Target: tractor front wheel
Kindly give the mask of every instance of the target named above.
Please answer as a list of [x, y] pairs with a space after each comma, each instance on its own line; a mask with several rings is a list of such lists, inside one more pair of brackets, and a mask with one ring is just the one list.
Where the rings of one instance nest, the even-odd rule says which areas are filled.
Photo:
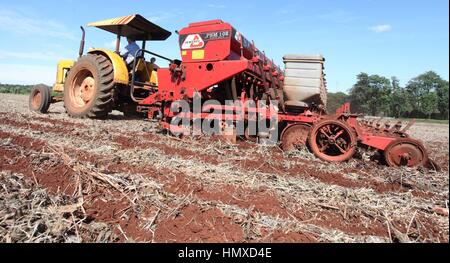
[[67, 113], [71, 116], [77, 118], [87, 118], [101, 119], [106, 118], [108, 114], [112, 111], [113, 106], [114, 86], [114, 71], [111, 61], [106, 57], [99, 55], [90, 54], [80, 58], [71, 69], [66, 79], [64, 90], [64, 102]]
[[37, 112], [43, 113], [47, 113], [50, 106], [51, 102], [50, 88], [45, 85], [41, 84], [33, 87], [29, 98], [29, 106], [30, 110]]

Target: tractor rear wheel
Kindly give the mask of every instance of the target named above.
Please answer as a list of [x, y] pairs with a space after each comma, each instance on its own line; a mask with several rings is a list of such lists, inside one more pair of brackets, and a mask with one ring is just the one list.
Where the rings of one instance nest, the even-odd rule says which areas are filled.
[[47, 113], [50, 106], [51, 102], [50, 88], [45, 85], [41, 84], [33, 87], [29, 98], [29, 108], [33, 111], [43, 113]]
[[64, 90], [64, 102], [67, 113], [71, 116], [77, 118], [87, 118], [101, 119], [106, 118], [108, 114], [112, 111], [113, 106], [114, 88], [114, 71], [111, 61], [107, 58], [101, 55], [96, 55], [90, 54], [80, 58], [71, 69], [66, 79]]
[[351, 127], [350, 127], [344, 122], [337, 120], [323, 120], [313, 126], [308, 140], [310, 148], [315, 155], [322, 160], [330, 162], [343, 162], [349, 160], [355, 153], [357, 145], [357, 139], [355, 134]]

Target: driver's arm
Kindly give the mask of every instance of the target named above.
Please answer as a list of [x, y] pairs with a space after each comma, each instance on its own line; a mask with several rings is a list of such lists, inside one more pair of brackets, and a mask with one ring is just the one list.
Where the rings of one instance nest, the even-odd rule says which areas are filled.
[[127, 47], [126, 46], [122, 52], [120, 52], [120, 56], [125, 59], [129, 56], [130, 53]]

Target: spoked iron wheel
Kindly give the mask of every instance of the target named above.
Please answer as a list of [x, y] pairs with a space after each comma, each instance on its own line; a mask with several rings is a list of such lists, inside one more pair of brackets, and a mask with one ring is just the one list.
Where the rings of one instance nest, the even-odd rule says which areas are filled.
[[386, 147], [384, 154], [386, 162], [389, 166], [396, 167], [404, 166], [411, 167], [415, 167], [422, 166], [426, 164], [428, 160], [428, 155], [424, 146], [419, 141], [408, 138], [402, 138], [394, 141]]
[[304, 124], [295, 124], [297, 125], [292, 125], [286, 128], [282, 135], [282, 149], [287, 152], [301, 149], [306, 147], [308, 138], [308, 136], [311, 130], [311, 126]]
[[341, 162], [349, 160], [354, 154], [356, 150], [357, 142], [356, 136], [351, 128], [346, 123], [336, 120], [324, 120], [314, 125], [309, 137], [309, 144], [312, 151], [316, 156], [322, 160], [330, 162]]

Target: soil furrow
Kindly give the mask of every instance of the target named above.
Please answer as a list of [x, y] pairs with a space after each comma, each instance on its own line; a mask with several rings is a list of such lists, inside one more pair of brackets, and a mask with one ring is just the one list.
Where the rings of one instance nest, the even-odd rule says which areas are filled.
[[[1, 95], [4, 102], [0, 107], [0, 169], [2, 176], [12, 174], [23, 175], [45, 187], [51, 195], [82, 203], [73, 214], [79, 225], [82, 240], [88, 242], [98, 239], [113, 242], [347, 242], [395, 242], [408, 240], [414, 242], [448, 242], [449, 225], [447, 216], [443, 216], [442, 211], [448, 207], [448, 126], [436, 125], [429, 127], [418, 124], [411, 129], [413, 137], [423, 140], [431, 155], [443, 169], [442, 173], [421, 169], [393, 169], [364, 160], [368, 157], [361, 151], [358, 158], [346, 163], [336, 164], [324, 163], [305, 150], [287, 154], [274, 147], [268, 148], [245, 142], [231, 145], [209, 137], [175, 139], [158, 133], [158, 123], [139, 120], [128, 120], [114, 111], [106, 121], [69, 118], [60, 103], [51, 106], [50, 114], [44, 115], [28, 112], [27, 107], [28, 100], [26, 96]], [[71, 238], [78, 239], [78, 233], [71, 232]]]
[[[274, 207], [278, 207], [278, 211], [282, 212], [277, 215], [285, 216], [286, 214], [282, 208], [281, 210], [275, 199], [276, 205], [272, 206], [273, 202], [269, 202], [267, 198], [263, 198], [258, 201], [258, 197], [252, 199], [248, 199], [244, 203], [240, 198], [246, 199], [245, 194], [238, 194], [238, 198], [228, 193], [235, 193], [236, 189], [229, 185], [225, 187], [226, 191], [223, 191], [212, 193], [206, 190], [201, 186], [195, 184], [191, 179], [186, 183], [185, 174], [178, 174], [174, 181], [176, 183], [169, 183], [174, 178], [169, 178], [169, 182], [163, 182], [168, 186], [164, 188], [170, 192], [186, 194], [190, 192], [194, 192], [196, 197], [205, 200], [213, 200], [248, 208], [251, 205], [256, 207], [256, 211], [264, 213], [273, 214], [271, 210]], [[342, 221], [342, 216], [338, 214], [319, 210], [317, 210], [315, 215], [320, 214], [320, 218], [314, 218], [312, 222], [325, 227], [332, 227], [346, 231], [355, 234], [378, 234], [382, 233], [386, 236], [386, 229], [382, 226], [377, 227], [381, 230], [376, 230], [376, 221], [370, 222], [364, 227], [359, 220], [351, 220], [353, 219], [348, 217], [346, 225], [336, 225], [336, 222]], [[112, 173], [125, 171], [136, 170], [136, 167], [120, 165], [114, 165], [107, 168]], [[155, 174], [157, 179], [162, 174], [167, 174], [168, 171], [162, 172], [154, 172], [150, 167], [142, 168], [146, 173]], [[305, 218], [304, 212], [300, 211], [294, 214], [301, 220], [310, 220], [310, 218]], [[257, 196], [254, 191], [246, 196]], [[80, 156], [84, 156], [86, 159], [85, 153], [81, 153]], [[89, 159], [93, 158], [87, 157]], [[264, 208], [269, 208], [265, 210]]]
[[[70, 135], [84, 141], [104, 141], [113, 148], [116, 146], [110, 144], [111, 139], [119, 145], [121, 149], [138, 149], [153, 148], [158, 149], [170, 156], [177, 156], [183, 158], [189, 159], [193, 158], [216, 165], [223, 163], [231, 163], [241, 170], [251, 172], [268, 172], [279, 175], [299, 176], [306, 177], [315, 178], [324, 183], [336, 185], [349, 188], [370, 188], [379, 193], [394, 192], [407, 192], [413, 189], [413, 195], [431, 197], [435, 193], [405, 187], [399, 182], [384, 183], [364, 177], [357, 180], [348, 179], [342, 174], [319, 170], [310, 166], [301, 161], [288, 161], [281, 155], [269, 149], [272, 153], [269, 158], [261, 156], [249, 156], [243, 160], [234, 157], [228, 158], [223, 156], [219, 157], [214, 155], [202, 154], [201, 151], [195, 151], [183, 148], [169, 146], [157, 136], [148, 134], [143, 137], [136, 136], [132, 137], [126, 137], [122, 135], [111, 134], [110, 132], [92, 135], [81, 130], [68, 127], [58, 127], [60, 126], [49, 127], [36, 124], [26, 124], [11, 120], [2, 120], [7, 125], [32, 130], [55, 134], [55, 136], [59, 134]], [[286, 167], [286, 163], [294, 168]], [[353, 172], [359, 172], [353, 168]], [[165, 140], [170, 140], [170, 138], [165, 138]], [[154, 141], [146, 140], [147, 138]]]

